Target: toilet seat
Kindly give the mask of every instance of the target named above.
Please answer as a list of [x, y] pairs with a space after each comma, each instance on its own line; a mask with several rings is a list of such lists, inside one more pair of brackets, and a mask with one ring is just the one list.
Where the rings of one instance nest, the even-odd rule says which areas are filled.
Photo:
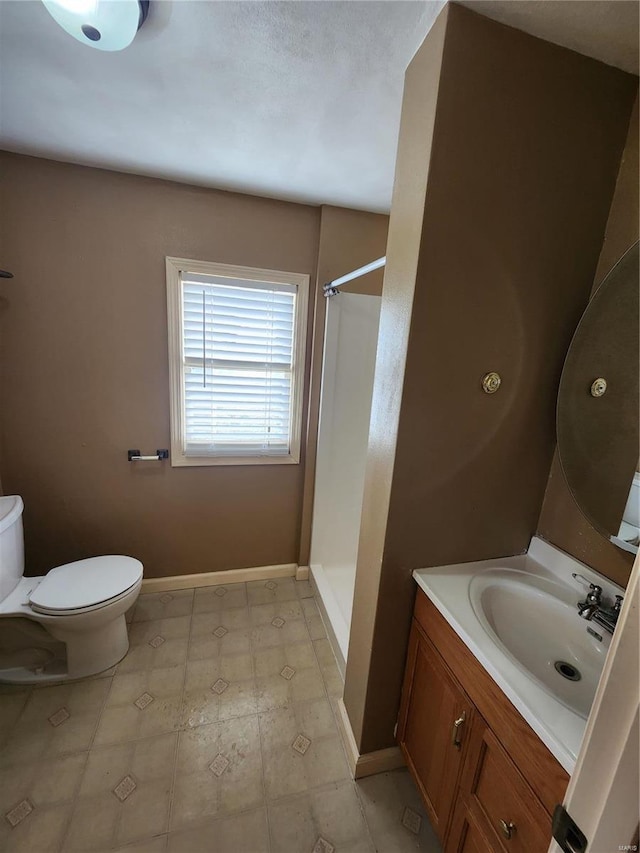
[[31, 593], [29, 597], [29, 604], [34, 612], [50, 615], [68, 615], [84, 613], [104, 607], [127, 595], [130, 590], [140, 582], [143, 572], [142, 563], [134, 558], [117, 555], [109, 555], [90, 558], [62, 565], [51, 570]]

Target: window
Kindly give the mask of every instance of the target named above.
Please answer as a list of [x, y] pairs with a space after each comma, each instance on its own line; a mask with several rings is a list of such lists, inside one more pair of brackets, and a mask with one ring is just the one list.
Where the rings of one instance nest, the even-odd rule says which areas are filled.
[[300, 455], [304, 361], [309, 276], [301, 274], [280, 272], [174, 258], [166, 258], [168, 307], [171, 404], [172, 465], [256, 464], [298, 463]]

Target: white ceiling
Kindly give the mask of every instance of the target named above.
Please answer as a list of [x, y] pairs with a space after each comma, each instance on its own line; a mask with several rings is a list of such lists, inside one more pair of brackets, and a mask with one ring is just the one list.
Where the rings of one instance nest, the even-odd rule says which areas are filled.
[[[0, 0], [0, 148], [44, 157], [286, 199], [380, 211], [389, 210], [405, 67], [428, 31], [445, 0], [325, 0], [286, 2], [238, 0], [152, 0], [149, 17], [130, 48], [118, 53], [99, 52], [76, 42], [56, 25], [39, 0]], [[638, 53], [638, 3], [609, 0], [470, 0], [464, 4], [504, 22], [637, 73]]]

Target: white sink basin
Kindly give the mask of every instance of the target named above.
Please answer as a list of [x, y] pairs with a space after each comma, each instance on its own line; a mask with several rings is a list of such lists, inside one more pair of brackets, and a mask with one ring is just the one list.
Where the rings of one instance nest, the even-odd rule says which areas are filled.
[[[565, 586], [527, 572], [507, 569], [490, 569], [473, 577], [469, 585], [469, 596], [476, 616], [491, 639], [545, 689], [566, 706], [586, 719], [590, 710], [609, 644], [598, 640], [587, 632], [589, 623], [579, 617], [576, 607], [579, 590], [570, 590]], [[602, 636], [605, 632], [594, 623], [593, 628]]]
[[[576, 606], [586, 595], [588, 582], [602, 586], [604, 601], [611, 601], [614, 595], [625, 593], [622, 589], [565, 553], [537, 537], [533, 537], [527, 553], [509, 557], [421, 569], [413, 572], [414, 579], [492, 678], [569, 774], [573, 772], [588, 716], [612, 637], [598, 625], [580, 618]], [[556, 663], [570, 676], [574, 667], [580, 674], [580, 680], [571, 681], [555, 668]], [[577, 582], [572, 573], [580, 574], [586, 582]], [[589, 628], [602, 637], [601, 642], [589, 633]]]

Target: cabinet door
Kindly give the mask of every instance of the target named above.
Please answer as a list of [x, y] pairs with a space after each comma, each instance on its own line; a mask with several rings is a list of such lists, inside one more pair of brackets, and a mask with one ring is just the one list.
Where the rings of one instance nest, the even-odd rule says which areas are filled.
[[551, 840], [551, 818], [483, 719], [477, 713], [471, 733], [469, 751], [461, 779], [458, 800], [445, 853], [462, 853], [475, 848], [467, 846], [467, 838], [481, 835], [490, 841], [489, 848], [497, 853], [546, 853]]
[[472, 722], [474, 712], [473, 707], [443, 662], [439, 654], [413, 621], [399, 724], [398, 740], [409, 767], [422, 795], [433, 826], [441, 841], [445, 839], [454, 803], [459, 775], [466, 751], [468, 729]]
[[458, 853], [496, 853], [496, 848], [492, 843], [483, 830], [483, 827], [477, 823], [470, 816], [465, 815], [462, 834], [457, 849]]

